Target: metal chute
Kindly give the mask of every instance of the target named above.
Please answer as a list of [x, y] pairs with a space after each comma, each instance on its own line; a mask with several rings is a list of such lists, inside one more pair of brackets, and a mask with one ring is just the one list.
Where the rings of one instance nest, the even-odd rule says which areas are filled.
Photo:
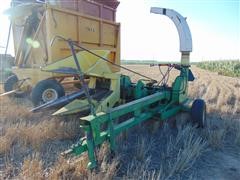
[[180, 51], [182, 54], [181, 59], [181, 63], [185, 65], [189, 65], [190, 52], [192, 52], [192, 39], [190, 30], [186, 20], [183, 16], [174, 10], [170, 9], [155, 7], [151, 7], [151, 8], [150, 12], [152, 13], [164, 15], [168, 17], [172, 20], [176, 27], [178, 32], [180, 43]]

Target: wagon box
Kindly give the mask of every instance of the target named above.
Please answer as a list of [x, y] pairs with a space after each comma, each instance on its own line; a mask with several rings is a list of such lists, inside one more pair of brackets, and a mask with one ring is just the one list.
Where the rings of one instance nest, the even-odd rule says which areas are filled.
[[[112, 63], [120, 64], [120, 24], [115, 22], [116, 7], [119, 3], [114, 0], [113, 4], [84, 0], [76, 0], [66, 3], [67, 2], [62, 0], [60, 1], [51, 1], [44, 3], [25, 3], [19, 4], [13, 3], [13, 7], [6, 12], [11, 17], [15, 54], [15, 67], [11, 68], [15, 75], [14, 80], [24, 80], [20, 87], [21, 91], [27, 91], [32, 89], [40, 81], [44, 79], [61, 79], [67, 76], [66, 75], [41, 71], [40, 68], [48, 64], [58, 61], [71, 55], [71, 52], [66, 43], [59, 39], [51, 43], [55, 37], [60, 35], [77, 43], [84, 47], [97, 53], [103, 50], [109, 53], [107, 57]], [[11, 85], [4, 89], [7, 91], [11, 91], [17, 85], [12, 85], [13, 81], [11, 80]], [[111, 66], [112, 72], [118, 72], [119, 68]], [[82, 51], [81, 49], [76, 49], [77, 52]], [[80, 82], [74, 81], [72, 83], [78, 83]], [[89, 57], [84, 58], [88, 59]]]

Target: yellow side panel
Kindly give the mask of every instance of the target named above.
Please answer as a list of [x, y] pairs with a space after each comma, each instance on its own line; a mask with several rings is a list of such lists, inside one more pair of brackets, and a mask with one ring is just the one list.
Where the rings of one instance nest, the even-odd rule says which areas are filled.
[[[66, 38], [70, 38], [75, 41], [77, 40], [77, 27], [76, 29], [77, 21], [77, 16], [58, 11], [56, 11], [48, 9], [47, 14], [47, 32], [49, 43], [50, 43], [53, 38], [57, 35], [58, 35], [62, 36]], [[67, 43], [58, 39], [55, 42], [52, 46], [49, 46], [49, 62], [52, 62], [62, 58], [70, 55], [71, 53]]]
[[103, 34], [102, 41], [104, 45], [115, 46], [116, 42], [115, 43], [117, 35], [116, 34], [116, 26], [112, 26], [114, 25], [104, 23], [103, 26]]
[[[96, 56], [85, 51], [82, 51], [76, 54], [78, 61], [82, 71], [85, 73], [98, 75], [98, 76], [103, 74], [104, 73], [112, 73], [112, 72], [109, 65], [111, 64], [99, 59], [100, 58]], [[43, 71], [51, 71], [63, 68], [72, 68], [76, 69], [76, 65], [74, 60], [72, 56], [68, 57], [50, 64], [42, 68]], [[94, 53], [98, 55], [107, 59], [110, 53], [110, 51], [98, 50], [92, 50]]]
[[99, 44], [100, 42], [100, 22], [96, 20], [89, 19], [81, 17], [79, 17], [79, 36], [82, 42], [95, 44]]
[[[111, 54], [110, 60], [118, 65], [120, 62], [120, 24], [106, 21], [96, 18], [71, 11], [59, 8], [48, 6], [46, 14], [46, 23], [48, 47], [48, 57], [49, 59], [47, 64], [54, 62], [67, 57], [71, 55], [71, 53], [67, 43], [62, 40], [55, 40], [54, 45], [50, 46], [52, 40], [56, 35], [61, 36], [65, 38], [71, 38], [75, 42], [84, 47], [90, 50], [110, 50], [112, 55]], [[119, 68], [111, 67], [114, 72], [119, 71]], [[77, 47], [77, 53], [79, 50]]]

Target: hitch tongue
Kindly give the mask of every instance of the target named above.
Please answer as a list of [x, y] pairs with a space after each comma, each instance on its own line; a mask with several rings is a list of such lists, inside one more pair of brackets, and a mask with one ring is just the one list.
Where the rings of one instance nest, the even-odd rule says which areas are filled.
[[13, 94], [19, 90], [17, 89], [10, 91], [0, 94], [0, 98], [1, 97], [8, 95]]

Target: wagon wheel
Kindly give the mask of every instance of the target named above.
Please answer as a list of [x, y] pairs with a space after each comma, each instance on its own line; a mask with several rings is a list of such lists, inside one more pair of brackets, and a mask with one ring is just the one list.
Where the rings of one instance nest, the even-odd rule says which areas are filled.
[[[9, 76], [5, 82], [4, 83], [4, 91], [7, 92], [15, 90], [19, 88], [19, 86], [18, 81], [19, 83], [18, 77], [14, 74], [10, 76]], [[27, 93], [28, 92], [21, 90], [19, 90], [17, 91], [13, 94], [15, 97], [24, 97]]]
[[44, 103], [55, 100], [65, 95], [65, 92], [63, 86], [57, 81], [53, 79], [49, 79], [41, 81], [33, 88], [31, 97], [33, 102], [34, 106], [37, 106]]

